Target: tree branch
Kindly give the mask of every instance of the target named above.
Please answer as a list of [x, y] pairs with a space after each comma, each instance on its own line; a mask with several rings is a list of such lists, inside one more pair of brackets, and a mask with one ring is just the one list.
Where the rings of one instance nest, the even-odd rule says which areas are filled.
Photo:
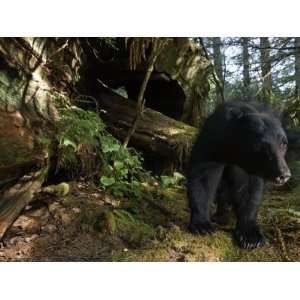
[[133, 123], [132, 127], [128, 133], [128, 134], [123, 144], [124, 147], [128, 147], [127, 146], [130, 140], [136, 129], [139, 119], [142, 117], [143, 111], [145, 104], [145, 100], [144, 96], [147, 85], [154, 68], [155, 63], [159, 55], [166, 44], [168, 40], [167, 38], [163, 39], [158, 38], [153, 42], [153, 46], [149, 60], [147, 71], [143, 82], [140, 89], [137, 102], [136, 109], [136, 116]]

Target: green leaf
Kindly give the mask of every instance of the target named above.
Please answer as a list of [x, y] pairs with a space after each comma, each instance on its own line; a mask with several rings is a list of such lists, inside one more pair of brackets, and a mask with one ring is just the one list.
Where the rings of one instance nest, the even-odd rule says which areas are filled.
[[101, 144], [103, 153], [115, 152], [119, 151], [121, 146], [114, 140], [111, 137], [103, 136], [101, 140]]
[[125, 166], [123, 162], [119, 161], [115, 161], [114, 164], [114, 168], [118, 171], [124, 168], [124, 166]]
[[76, 150], [77, 149], [77, 145], [72, 141], [70, 139], [64, 138], [63, 138], [61, 142], [61, 145], [66, 146], [64, 147], [70, 146]]
[[119, 172], [119, 175], [123, 178], [127, 176], [128, 174], [128, 169], [127, 168], [123, 168], [125, 169], [121, 169]]
[[105, 187], [107, 187], [113, 185], [115, 183], [115, 179], [112, 177], [102, 176], [100, 179], [101, 184]]
[[161, 183], [163, 187], [168, 187], [175, 184], [176, 183], [176, 179], [174, 177], [168, 176], [161, 176]]
[[186, 177], [182, 174], [178, 172], [174, 172], [173, 175], [177, 182], [178, 182]]

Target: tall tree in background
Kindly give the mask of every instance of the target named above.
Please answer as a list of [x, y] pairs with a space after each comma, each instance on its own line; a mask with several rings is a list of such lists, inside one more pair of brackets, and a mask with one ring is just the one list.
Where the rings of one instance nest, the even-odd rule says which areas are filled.
[[[212, 110], [220, 101], [220, 86], [217, 79], [221, 76], [223, 77], [223, 91], [226, 99], [247, 101], [251, 99], [258, 98], [267, 103], [273, 106], [294, 106], [296, 90], [299, 98], [299, 108], [300, 106], [300, 38], [298, 38], [298, 47], [295, 46], [296, 40], [290, 37], [264, 37], [260, 38], [248, 37], [226, 37], [222, 38], [204, 38], [206, 50], [214, 64], [213, 73], [213, 79], [216, 84], [210, 97], [209, 106]], [[300, 122], [300, 113], [299, 115], [299, 124]], [[298, 51], [294, 52], [297, 47]], [[197, 39], [202, 41], [202, 38]]]
[[264, 102], [269, 103], [271, 102], [272, 86], [272, 77], [271, 70], [272, 64], [271, 66], [270, 49], [270, 43], [268, 37], [261, 37], [260, 40], [260, 51], [261, 57], [260, 55], [261, 65], [262, 85], [262, 97]]
[[213, 58], [215, 71], [218, 78], [216, 79], [220, 82], [217, 86], [217, 103], [221, 103], [224, 101], [223, 92], [224, 82], [223, 69], [221, 48], [222, 42], [220, 37], [215, 37], [212, 39], [213, 53]]
[[243, 73], [243, 88], [245, 96], [246, 97], [248, 97], [250, 93], [250, 64], [249, 45], [249, 40], [251, 40], [247, 37], [242, 37], [241, 39], [242, 49], [242, 53]]
[[298, 103], [300, 100], [300, 37], [296, 37], [295, 40], [295, 92]]

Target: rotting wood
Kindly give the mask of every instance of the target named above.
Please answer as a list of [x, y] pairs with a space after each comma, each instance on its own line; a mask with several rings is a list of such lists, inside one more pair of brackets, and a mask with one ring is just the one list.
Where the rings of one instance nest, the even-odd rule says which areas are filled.
[[146, 73], [145, 77], [141, 86], [140, 89], [137, 101], [136, 108], [136, 115], [133, 122], [132, 126], [129, 131], [127, 135], [123, 144], [126, 148], [130, 140], [136, 129], [138, 122], [142, 116], [146, 100], [145, 100], [144, 96], [147, 86], [149, 80], [152, 73], [153, 72], [155, 63], [159, 55], [166, 44], [168, 40], [166, 39], [168, 38], [160, 39], [158, 38], [153, 41], [153, 46], [152, 51], [150, 56]]
[[1, 197], [0, 206], [0, 241], [7, 231], [22, 211], [30, 202], [33, 198], [35, 194], [39, 192], [45, 176], [47, 172], [47, 168], [43, 168], [41, 169], [27, 174], [20, 178], [17, 183], [8, 189], [6, 189]]
[[[131, 138], [131, 145], [147, 151], [150, 151], [164, 157], [174, 160], [181, 167], [185, 167], [193, 141], [197, 133], [197, 129], [184, 123], [177, 121], [149, 108], [145, 107], [142, 117], [138, 120], [135, 132]], [[123, 141], [126, 137], [130, 128], [131, 128], [136, 115], [136, 103], [117, 94], [108, 88], [99, 85], [97, 99], [100, 110], [100, 115], [107, 125], [110, 132]]]

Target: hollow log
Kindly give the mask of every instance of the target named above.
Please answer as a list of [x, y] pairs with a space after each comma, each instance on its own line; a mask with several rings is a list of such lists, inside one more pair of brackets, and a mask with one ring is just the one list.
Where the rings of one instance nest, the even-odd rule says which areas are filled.
[[[197, 133], [197, 129], [184, 123], [177, 121], [149, 108], [145, 107], [142, 117], [139, 121], [135, 132], [131, 140], [130, 144], [143, 150], [150, 151], [156, 154], [163, 158], [167, 158], [177, 163], [178, 168], [184, 168], [188, 158], [193, 141]], [[98, 90], [98, 95], [96, 98], [100, 115], [107, 125], [110, 132], [122, 140], [126, 137], [134, 121], [136, 112], [136, 103], [115, 93], [102, 85]]]
[[[56, 106], [61, 100], [59, 96], [63, 94], [66, 101], [71, 104], [71, 100], [78, 97], [77, 88], [74, 88], [82, 61], [81, 39], [57, 38], [0, 38], [0, 240], [26, 205], [34, 199], [34, 195], [40, 190], [49, 168], [51, 154], [45, 141], [53, 139], [55, 123], [59, 118], [59, 112]], [[152, 109], [146, 108], [134, 134], [131, 140], [131, 144], [142, 149], [149, 150], [163, 158], [169, 159], [181, 166], [185, 165], [196, 130], [195, 128], [174, 120]], [[97, 77], [88, 78], [82, 83], [88, 83], [83, 94], [93, 96], [96, 100], [100, 115], [108, 125], [108, 129], [116, 136], [122, 139], [126, 137], [133, 123], [136, 113], [136, 103], [117, 95], [109, 89], [104, 87], [97, 82]]]

